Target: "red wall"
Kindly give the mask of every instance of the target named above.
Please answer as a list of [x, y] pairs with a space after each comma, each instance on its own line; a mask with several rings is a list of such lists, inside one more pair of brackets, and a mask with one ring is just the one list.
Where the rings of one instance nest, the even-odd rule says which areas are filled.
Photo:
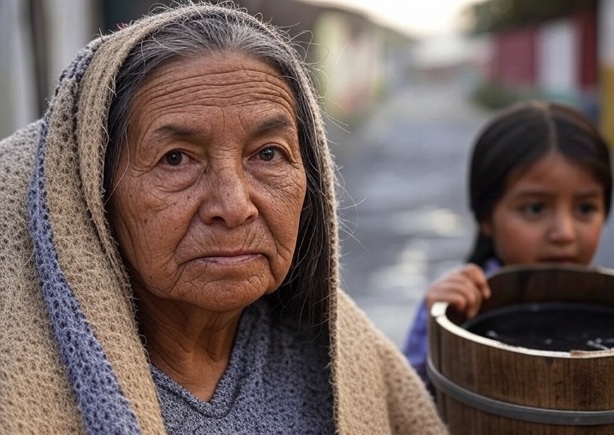
[[578, 76], [580, 81], [579, 86], [582, 90], [594, 90], [598, 85], [598, 65], [597, 42], [596, 15], [596, 11], [587, 11], [572, 18], [577, 29], [580, 41], [579, 64], [580, 71]]
[[[490, 79], [498, 83], [510, 86], [532, 87], [536, 78], [536, 38], [538, 27], [532, 26], [493, 34], [494, 46], [493, 54], [489, 68]], [[584, 91], [594, 90], [598, 85], [597, 21], [596, 12], [592, 10], [583, 12], [571, 17], [578, 32], [580, 48], [578, 55], [579, 80], [578, 87]]]
[[535, 60], [536, 46], [536, 28], [532, 26], [527, 28], [516, 29], [494, 35], [494, 48], [492, 70], [491, 68], [492, 75], [491, 79], [502, 84], [514, 86], [531, 86], [535, 82], [536, 72], [536, 64]]

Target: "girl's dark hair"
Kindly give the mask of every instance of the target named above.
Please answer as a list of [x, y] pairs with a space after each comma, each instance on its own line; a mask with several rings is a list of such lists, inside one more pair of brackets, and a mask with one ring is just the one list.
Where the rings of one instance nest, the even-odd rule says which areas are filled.
[[470, 161], [469, 176], [469, 185], [470, 207], [478, 226], [476, 239], [472, 250], [466, 260], [481, 265], [490, 258], [497, 258], [492, 239], [481, 232], [480, 223], [489, 218], [495, 206], [505, 192], [507, 181], [511, 173], [527, 169], [540, 158], [553, 151], [559, 153], [589, 170], [604, 189], [606, 218], [609, 213], [611, 204], [612, 184], [611, 164], [608, 144], [594, 125], [584, 114], [574, 108], [553, 102], [532, 100], [515, 104], [491, 120], [484, 128], [475, 143]]

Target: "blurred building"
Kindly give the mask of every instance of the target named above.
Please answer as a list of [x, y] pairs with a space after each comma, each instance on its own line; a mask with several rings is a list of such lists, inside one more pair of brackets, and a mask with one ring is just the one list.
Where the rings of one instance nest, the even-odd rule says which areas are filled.
[[550, 20], [537, 24], [530, 24], [497, 32], [492, 35], [492, 55], [489, 66], [488, 79], [521, 94], [534, 93], [542, 97], [566, 102], [583, 108], [596, 118], [598, 77], [596, 10], [585, 10], [569, 16]]
[[[100, 33], [107, 33], [126, 23], [141, 17], [157, 5], [170, 4], [171, 0], [164, 1], [144, 0], [1, 0], [0, 6], [0, 93], [3, 97], [0, 106], [0, 137], [4, 137], [16, 129], [40, 117], [62, 71], [86, 43]], [[312, 67], [316, 84], [322, 96], [323, 105], [331, 116], [342, 122], [365, 113], [386, 90], [389, 82], [400, 81], [408, 64], [410, 38], [376, 24], [359, 12], [308, 3], [297, 0], [236, 0], [239, 5], [269, 21], [288, 30], [302, 55]]]
[[600, 0], [598, 12], [598, 35], [599, 83], [600, 109], [600, 125], [610, 142], [614, 147], [614, 44], [611, 43], [614, 41], [614, 0]]
[[539, 3], [529, 0], [487, 0], [473, 6], [473, 33], [488, 41], [490, 54], [484, 62], [483, 81], [478, 97], [484, 103], [493, 107], [505, 105], [515, 100], [534, 97], [546, 98], [571, 104], [581, 109], [597, 122], [608, 139], [614, 144], [614, 50], [611, 43], [614, 37], [614, 0], [544, 0]]
[[0, 6], [0, 74], [0, 137], [4, 137], [16, 129], [32, 121], [41, 115], [54, 88], [61, 71], [76, 54], [81, 47], [96, 33], [94, 2], [81, 0], [1, 0]]

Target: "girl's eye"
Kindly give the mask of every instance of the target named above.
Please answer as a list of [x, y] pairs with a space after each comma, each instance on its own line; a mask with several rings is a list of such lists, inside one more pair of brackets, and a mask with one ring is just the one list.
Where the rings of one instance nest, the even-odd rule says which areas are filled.
[[183, 153], [179, 151], [174, 150], [165, 154], [164, 159], [165, 163], [171, 166], [179, 166], [182, 162], [184, 157]]
[[542, 203], [536, 202], [537, 203], [533, 203], [525, 205], [522, 209], [524, 212], [530, 215], [535, 215], [539, 214], [544, 211], [545, 207], [546, 206]]
[[581, 214], [590, 214], [594, 212], [598, 209], [596, 205], [591, 203], [584, 203], [579, 205], [579, 210]]

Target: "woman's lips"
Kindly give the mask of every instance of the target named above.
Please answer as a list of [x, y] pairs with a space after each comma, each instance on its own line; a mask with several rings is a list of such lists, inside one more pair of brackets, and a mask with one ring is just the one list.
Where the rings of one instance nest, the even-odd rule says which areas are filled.
[[206, 253], [192, 259], [191, 261], [201, 262], [211, 264], [226, 266], [240, 265], [258, 259], [266, 257], [263, 253], [251, 252], [239, 252], [235, 253]]
[[200, 258], [201, 260], [212, 263], [223, 265], [236, 265], [248, 262], [258, 258], [262, 257], [262, 254], [252, 253], [247, 254], [213, 255], [204, 256]]

